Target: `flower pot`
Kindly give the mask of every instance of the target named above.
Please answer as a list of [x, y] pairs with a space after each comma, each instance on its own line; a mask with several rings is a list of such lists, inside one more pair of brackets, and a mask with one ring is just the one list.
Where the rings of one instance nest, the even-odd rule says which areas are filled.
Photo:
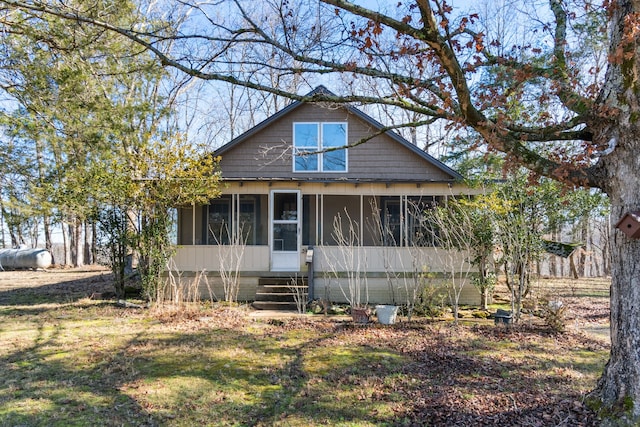
[[379, 323], [388, 325], [390, 324], [394, 324], [396, 320], [397, 312], [399, 307], [394, 305], [376, 305], [376, 313]]
[[369, 316], [368, 309], [364, 308], [353, 308], [352, 306], [351, 311], [351, 315], [354, 322], [354, 323], [361, 324], [367, 324], [369, 321]]

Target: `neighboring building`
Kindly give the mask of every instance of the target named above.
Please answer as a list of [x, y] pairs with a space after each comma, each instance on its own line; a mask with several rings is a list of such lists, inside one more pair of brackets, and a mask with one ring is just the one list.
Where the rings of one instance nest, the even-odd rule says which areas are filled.
[[[350, 298], [348, 284], [361, 286], [360, 303], [403, 303], [407, 281], [424, 272], [443, 272], [441, 252], [424, 242], [419, 212], [452, 196], [469, 193], [459, 174], [395, 133], [380, 131], [384, 126], [354, 107], [295, 102], [215, 151], [219, 157], [223, 180], [222, 195], [208, 205], [180, 208], [178, 220], [178, 251], [174, 258], [176, 267], [184, 277], [196, 277], [198, 272], [207, 271], [209, 284], [222, 299], [219, 270], [221, 261], [227, 265], [239, 236], [247, 240], [239, 267], [241, 284], [239, 300], [254, 300], [259, 284], [274, 279], [308, 278], [312, 297], [344, 302]], [[462, 294], [461, 303], [479, 303], [479, 293], [469, 284]], [[375, 133], [381, 133], [364, 144], [350, 146]], [[339, 235], [351, 240], [350, 244], [339, 243]], [[327, 90], [321, 86], [312, 93]]]

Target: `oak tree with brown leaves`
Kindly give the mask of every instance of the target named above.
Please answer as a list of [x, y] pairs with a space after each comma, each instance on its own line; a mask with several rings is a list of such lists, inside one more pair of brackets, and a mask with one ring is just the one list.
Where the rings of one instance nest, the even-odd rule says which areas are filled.
[[[140, 13], [162, 15], [162, 24], [122, 27], [110, 22], [93, 7], [75, 9], [55, 0], [2, 0], [4, 25], [11, 26], [11, 11], [17, 8], [34, 15], [54, 14], [79, 27], [91, 25], [124, 35], [155, 54], [163, 65], [203, 80], [225, 82], [299, 101], [379, 105], [411, 112], [412, 122], [394, 125], [396, 129], [442, 123], [477, 136], [474, 148], [502, 152], [514, 164], [525, 166], [536, 173], [574, 185], [599, 188], [610, 197], [613, 219], [640, 208], [640, 11], [640, 2], [633, 0], [556, 0], [508, 3], [515, 24], [532, 30], [521, 42], [508, 45], [482, 27], [495, 17], [454, 9], [447, 0], [408, 0], [369, 8], [347, 0], [264, 0], [259, 7], [247, 0], [160, 2]], [[611, 354], [606, 369], [592, 396], [633, 424], [640, 419], [640, 269], [635, 268], [640, 255], [640, 241], [616, 232], [612, 241]], [[347, 83], [341, 96], [319, 92], [309, 98], [271, 83], [275, 80], [265, 78], [265, 67], [274, 75], [327, 79], [334, 76]], [[608, 42], [608, 58], [604, 66], [582, 56], [589, 40], [595, 46]], [[365, 90], [367, 85], [375, 87], [375, 93]], [[608, 29], [597, 26], [602, 21]]]

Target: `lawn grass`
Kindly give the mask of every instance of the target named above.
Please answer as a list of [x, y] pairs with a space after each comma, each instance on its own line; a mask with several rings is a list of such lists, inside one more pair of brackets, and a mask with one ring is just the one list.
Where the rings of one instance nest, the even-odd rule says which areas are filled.
[[459, 325], [422, 319], [390, 326], [377, 325], [355, 326], [346, 318], [311, 316], [273, 321], [248, 317], [247, 309], [205, 306], [183, 313], [118, 308], [114, 303], [84, 299], [67, 302], [18, 305], [5, 302], [0, 306], [0, 420], [2, 426], [166, 425], [171, 426], [296, 426], [333, 425], [337, 426], [432, 425], [480, 425], [495, 421], [514, 426], [514, 420], [538, 420], [538, 425], [555, 425], [563, 419], [576, 419], [586, 426], [594, 419], [582, 404], [582, 396], [595, 386], [609, 353], [606, 344], [576, 332], [554, 335], [540, 327], [508, 329], [485, 323]]

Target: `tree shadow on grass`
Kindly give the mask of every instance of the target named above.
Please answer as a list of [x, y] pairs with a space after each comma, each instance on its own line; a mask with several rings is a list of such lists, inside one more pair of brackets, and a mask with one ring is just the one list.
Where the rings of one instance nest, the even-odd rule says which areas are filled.
[[[16, 286], [11, 289], [0, 291], [0, 306], [30, 306], [42, 304], [58, 304], [71, 303], [98, 294], [113, 293], [114, 289], [111, 273], [104, 272], [103, 273], [83, 278], [71, 280], [61, 280], [53, 283], [49, 283], [35, 286], [31, 284], [21, 287]], [[50, 281], [64, 278], [63, 274], [52, 272], [54, 273], [41, 272], [41, 274], [52, 274]], [[26, 275], [33, 272], [23, 272]]]
[[0, 425], [56, 426], [87, 425], [131, 425], [144, 426], [157, 424], [148, 412], [133, 399], [119, 390], [119, 385], [127, 379], [126, 375], [118, 376], [106, 375], [105, 366], [110, 366], [109, 360], [95, 362], [90, 349], [80, 343], [76, 345], [67, 343], [70, 339], [69, 332], [62, 322], [54, 326], [42, 319], [37, 326], [37, 331], [31, 345], [9, 352], [0, 359], [0, 370], [3, 374], [0, 378]]
[[[152, 341], [144, 339], [136, 344], [136, 365], [148, 386], [148, 392], [162, 385], [173, 384], [169, 402], [163, 410], [186, 421], [196, 423], [206, 419], [219, 421], [213, 425], [330, 425], [338, 422], [350, 425], [486, 425], [497, 423], [504, 425], [595, 425], [595, 416], [580, 403], [581, 395], [572, 389], [569, 378], [547, 373], [533, 374], [531, 370], [539, 367], [526, 361], [488, 360], [486, 356], [467, 355], [464, 348], [443, 348], [434, 340], [414, 349], [380, 346], [351, 339], [354, 333], [338, 326], [332, 331], [318, 331], [317, 336], [287, 345], [287, 325], [280, 332], [262, 336], [230, 330], [181, 335]], [[191, 349], [180, 353], [162, 354], [163, 349]]]
[[[224, 325], [223, 320], [214, 326], [198, 320], [164, 324], [148, 319], [144, 325], [123, 331], [102, 329], [85, 336], [75, 320], [39, 320], [31, 344], [6, 352], [0, 362], [0, 425], [215, 425], [271, 426], [276, 425], [329, 425], [339, 423], [350, 425], [519, 425], [591, 425], [594, 416], [578, 404], [581, 396], [571, 389], [570, 378], [534, 372], [542, 362], [510, 359], [472, 353], [467, 343], [448, 339], [434, 329], [406, 330], [399, 328], [349, 328], [339, 323], [324, 327], [262, 324]], [[478, 346], [484, 339], [502, 342], [501, 331], [500, 336], [478, 335]], [[545, 351], [533, 341], [531, 352]], [[123, 327], [116, 319], [111, 319], [114, 329]], [[505, 342], [517, 340], [506, 333]]]

